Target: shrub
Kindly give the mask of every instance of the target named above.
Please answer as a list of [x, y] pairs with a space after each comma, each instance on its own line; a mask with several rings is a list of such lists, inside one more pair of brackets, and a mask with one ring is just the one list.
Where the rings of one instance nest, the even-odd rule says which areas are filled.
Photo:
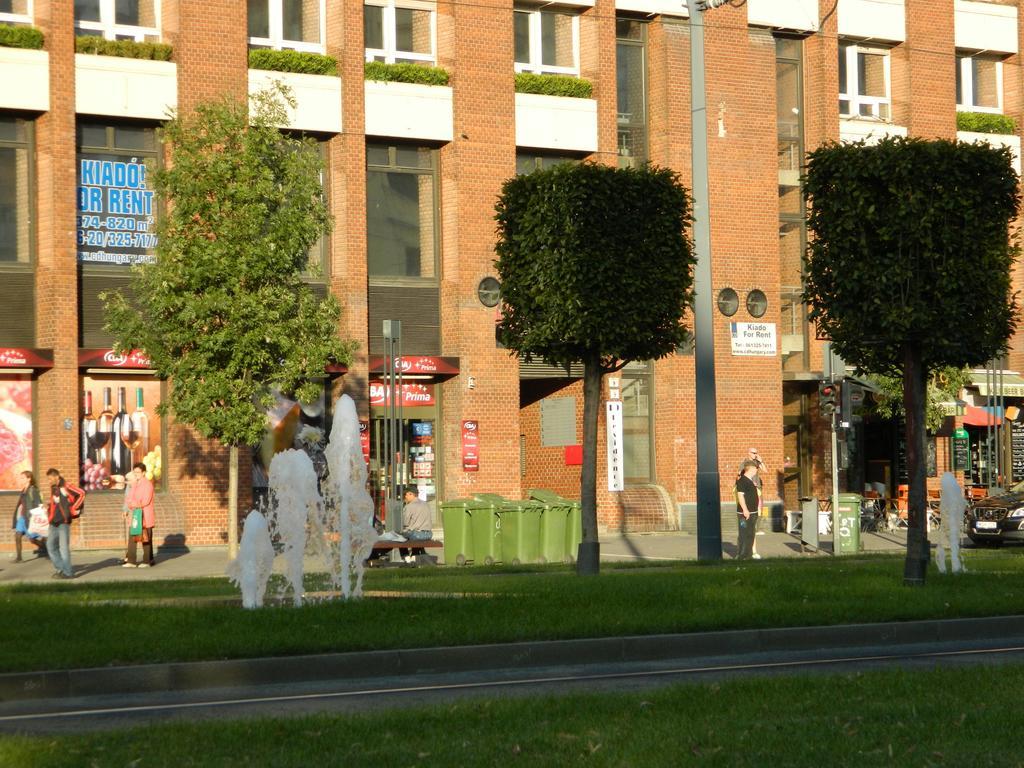
[[0, 24], [0, 46], [5, 47], [32, 49], [39, 49], [43, 48], [44, 38], [43, 33], [35, 27]]
[[381, 62], [367, 62], [364, 66], [364, 75], [367, 80], [411, 83], [444, 86], [449, 84], [449, 73], [442, 68], [406, 63], [393, 64]]
[[973, 112], [957, 112], [957, 130], [993, 134], [1016, 134], [1016, 123], [1012, 117], [1000, 114]]
[[320, 54], [289, 50], [254, 49], [249, 51], [248, 66], [252, 69], [319, 75], [338, 76], [336, 60], [332, 57]]
[[590, 98], [592, 94], [592, 85], [589, 81], [576, 77], [559, 75], [524, 73], [516, 73], [515, 78], [515, 88], [517, 92], [577, 98]]
[[167, 61], [171, 59], [172, 49], [170, 45], [161, 43], [138, 42], [130, 40], [110, 40], [95, 36], [78, 36], [75, 41], [75, 48], [77, 53], [160, 61]]

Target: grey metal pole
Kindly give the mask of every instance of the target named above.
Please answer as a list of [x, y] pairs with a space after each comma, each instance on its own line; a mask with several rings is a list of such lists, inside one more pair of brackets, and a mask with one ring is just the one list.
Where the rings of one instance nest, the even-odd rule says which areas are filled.
[[690, 2], [691, 51], [692, 189], [694, 220], [694, 241], [697, 260], [694, 277], [695, 370], [697, 471], [696, 476], [697, 518], [697, 552], [699, 560], [722, 560], [720, 481], [718, 462], [717, 407], [713, 321], [707, 132], [704, 47], [703, 9]]

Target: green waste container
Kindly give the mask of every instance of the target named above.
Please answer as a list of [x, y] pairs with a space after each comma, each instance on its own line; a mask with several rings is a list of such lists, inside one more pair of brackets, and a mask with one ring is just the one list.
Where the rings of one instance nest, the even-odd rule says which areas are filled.
[[567, 534], [571, 504], [566, 500], [555, 502], [544, 502], [540, 522], [540, 530], [539, 561], [549, 563], [572, 562], [568, 551]]
[[580, 502], [564, 498], [551, 491], [540, 489], [532, 489], [529, 494], [533, 499], [550, 504], [561, 504], [567, 506], [568, 512], [563, 545], [563, 561], [570, 563], [574, 562], [578, 551], [578, 547], [582, 539], [582, 528]]
[[476, 564], [492, 565], [499, 559], [501, 550], [502, 521], [498, 503], [490, 499], [483, 499], [478, 496], [475, 505], [468, 507], [471, 521], [472, 556], [469, 558]]
[[446, 564], [464, 565], [472, 556], [472, 531], [471, 520], [472, 510], [476, 508], [487, 508], [491, 505], [471, 499], [457, 499], [441, 503], [442, 522], [444, 539], [443, 543], [444, 560]]
[[515, 565], [538, 562], [540, 555], [541, 522], [544, 505], [538, 502], [529, 500], [518, 501], [508, 500], [501, 505], [501, 558], [504, 563]]
[[849, 493], [844, 493], [838, 495], [838, 504], [834, 505], [833, 536], [833, 554], [842, 555], [857, 554], [860, 547], [860, 519], [862, 498], [859, 494]]

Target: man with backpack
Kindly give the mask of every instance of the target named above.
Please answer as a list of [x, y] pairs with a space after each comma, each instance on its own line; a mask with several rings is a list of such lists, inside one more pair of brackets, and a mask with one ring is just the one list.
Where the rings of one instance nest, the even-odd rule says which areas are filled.
[[74, 574], [71, 562], [70, 539], [71, 522], [80, 515], [84, 505], [85, 493], [81, 488], [66, 482], [56, 468], [49, 468], [46, 473], [51, 487], [48, 515], [49, 525], [47, 543], [47, 549], [51, 563], [55, 568], [54, 578], [73, 579]]

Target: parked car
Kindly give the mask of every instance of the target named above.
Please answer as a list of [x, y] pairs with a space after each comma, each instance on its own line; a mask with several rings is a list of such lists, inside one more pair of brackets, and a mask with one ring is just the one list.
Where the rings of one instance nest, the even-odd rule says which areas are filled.
[[1024, 541], [1024, 481], [1020, 481], [1004, 492], [977, 500], [970, 505], [967, 515], [967, 534], [974, 543], [999, 545], [1006, 541]]

